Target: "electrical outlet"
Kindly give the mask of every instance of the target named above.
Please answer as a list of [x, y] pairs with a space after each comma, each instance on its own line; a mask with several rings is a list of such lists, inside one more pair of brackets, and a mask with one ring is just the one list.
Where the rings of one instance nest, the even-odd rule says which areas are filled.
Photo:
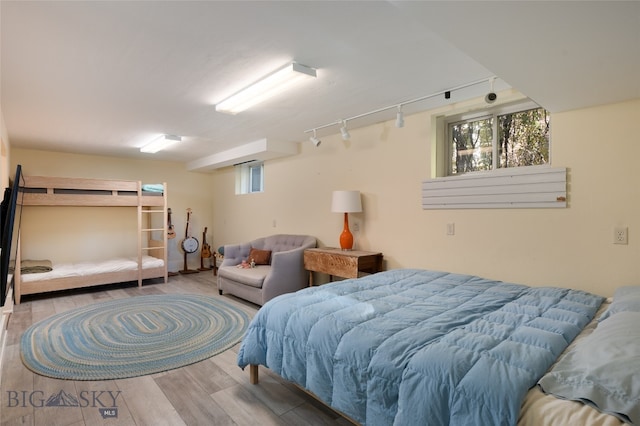
[[628, 228], [626, 227], [618, 227], [614, 228], [614, 239], [613, 243], [616, 244], [620, 244], [624, 245], [628, 244]]
[[455, 223], [448, 223], [447, 226], [447, 235], [451, 236], [455, 235]]

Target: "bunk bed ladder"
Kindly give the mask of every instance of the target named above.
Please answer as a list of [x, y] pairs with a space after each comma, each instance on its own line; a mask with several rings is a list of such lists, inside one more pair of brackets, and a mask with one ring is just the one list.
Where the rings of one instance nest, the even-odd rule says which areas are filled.
[[[163, 197], [163, 206], [154, 208], [144, 205], [142, 194], [142, 184], [139, 180], [138, 185], [138, 196], [139, 198], [138, 207], [138, 284], [141, 288], [143, 277], [143, 265], [142, 261], [143, 255], [151, 251], [160, 251], [163, 253], [164, 269], [164, 282], [168, 283], [168, 230], [167, 228], [168, 220], [166, 190], [166, 183], [163, 183], [164, 192]], [[160, 240], [156, 240], [151, 237], [154, 232], [158, 233], [162, 236]], [[161, 220], [160, 227], [154, 227], [157, 220]], [[155, 216], [161, 214], [161, 219]], [[156, 243], [160, 241], [160, 246]]]

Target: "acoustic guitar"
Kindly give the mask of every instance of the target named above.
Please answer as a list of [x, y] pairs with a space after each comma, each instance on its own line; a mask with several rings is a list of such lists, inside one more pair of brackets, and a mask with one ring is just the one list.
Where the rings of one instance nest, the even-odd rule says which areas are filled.
[[203, 233], [203, 240], [201, 252], [201, 257], [203, 258], [207, 258], [211, 257], [212, 253], [209, 245], [206, 240], [207, 227], [205, 227]]
[[167, 212], [168, 216], [168, 232], [167, 230], [168, 236], [167, 234], [168, 239], [172, 239], [176, 237], [176, 233], [172, 224], [171, 216], [172, 212], [171, 213], [171, 208], [168, 208]]
[[[201, 251], [201, 265], [199, 269], [201, 271], [206, 271], [212, 269], [211, 267], [205, 267], [204, 263], [204, 259], [212, 257], [212, 253], [209, 245], [206, 240], [207, 227], [205, 227], [203, 233], [203, 241]], [[215, 262], [215, 258], [213, 261]]]

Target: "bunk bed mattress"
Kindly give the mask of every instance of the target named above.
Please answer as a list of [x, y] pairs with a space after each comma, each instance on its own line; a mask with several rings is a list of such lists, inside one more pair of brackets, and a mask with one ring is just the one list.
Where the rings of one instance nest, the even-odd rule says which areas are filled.
[[361, 278], [307, 289], [273, 299], [262, 307], [250, 325], [238, 354], [238, 365], [243, 368], [250, 364], [262, 365], [313, 393], [322, 401], [360, 423], [370, 425], [413, 424], [516, 424], [522, 401], [527, 392], [590, 321], [603, 301], [602, 297], [576, 290], [557, 288], [535, 288], [483, 279], [478, 277], [431, 271], [403, 269], [384, 272]]
[[[136, 271], [138, 268], [137, 258], [116, 258], [98, 262], [84, 262], [74, 263], [54, 264], [52, 271], [40, 273], [26, 274], [21, 275], [21, 281], [25, 283], [63, 278], [87, 276], [126, 271]], [[151, 269], [164, 267], [164, 260], [150, 256], [142, 256], [142, 270]]]

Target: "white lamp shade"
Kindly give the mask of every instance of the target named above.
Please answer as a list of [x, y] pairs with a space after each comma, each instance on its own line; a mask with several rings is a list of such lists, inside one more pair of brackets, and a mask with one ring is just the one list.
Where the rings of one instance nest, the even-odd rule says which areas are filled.
[[334, 191], [332, 198], [332, 212], [345, 213], [351, 213], [362, 212], [361, 196], [359, 191]]

